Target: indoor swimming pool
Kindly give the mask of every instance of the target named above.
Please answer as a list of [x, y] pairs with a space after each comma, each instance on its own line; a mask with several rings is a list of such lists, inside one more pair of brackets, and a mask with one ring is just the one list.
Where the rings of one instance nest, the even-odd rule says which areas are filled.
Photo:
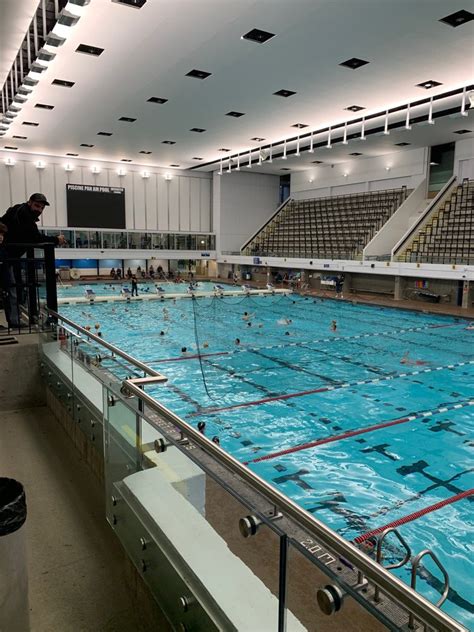
[[[451, 589], [443, 610], [467, 626], [474, 624], [474, 603], [471, 586], [474, 569], [471, 540], [474, 469], [472, 462], [474, 415], [474, 333], [466, 320], [333, 300], [278, 295], [261, 297], [233, 297], [61, 306], [61, 313], [83, 326], [100, 329], [104, 338], [167, 376], [169, 381], [149, 392], [193, 426], [204, 420], [206, 436], [217, 436], [223, 448], [344, 537], [362, 544], [371, 555], [370, 532], [395, 523], [414, 555], [428, 547], [448, 570]], [[443, 584], [440, 571], [424, 558], [416, 588], [435, 603]], [[389, 539], [383, 563], [388, 564], [404, 557], [399, 546]], [[101, 363], [123, 379], [130, 371], [106, 357]], [[410, 565], [395, 571], [407, 584], [410, 580]]]

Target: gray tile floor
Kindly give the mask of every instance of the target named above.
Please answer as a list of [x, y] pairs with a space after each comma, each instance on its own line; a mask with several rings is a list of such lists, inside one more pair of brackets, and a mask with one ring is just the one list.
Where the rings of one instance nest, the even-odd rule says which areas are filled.
[[0, 413], [0, 475], [15, 478], [25, 485], [28, 509], [26, 527], [29, 574], [30, 624], [33, 632], [109, 632], [142, 631], [139, 615], [133, 608], [125, 583], [123, 556], [121, 549], [105, 519], [100, 485], [88, 470], [59, 424], [54, 419], [47, 407]]

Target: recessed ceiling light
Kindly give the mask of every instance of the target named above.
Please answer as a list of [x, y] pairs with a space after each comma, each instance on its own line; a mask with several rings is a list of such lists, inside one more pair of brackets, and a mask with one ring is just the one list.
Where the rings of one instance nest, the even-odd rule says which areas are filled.
[[250, 140], [257, 142], [262, 142], [266, 139], [265, 138], [255, 137], [250, 139]]
[[300, 129], [308, 127], [308, 125], [307, 124], [297, 123], [295, 124], [294, 124], [291, 126]]
[[22, 124], [28, 126], [35, 126], [35, 127], [39, 126], [39, 123], [28, 121], [23, 121]]
[[107, 136], [108, 137], [113, 135], [113, 133], [107, 132], [106, 132], [100, 131], [102, 132], [98, 132], [97, 135], [103, 136]]
[[254, 28], [240, 38], [258, 43], [264, 43], [266, 42], [275, 36], [275, 34], [255, 28]]
[[76, 52], [82, 53], [94, 56], [99, 56], [105, 51], [103, 50], [105, 49], [89, 45], [81, 44], [76, 48]]
[[398, 142], [400, 143], [395, 143], [396, 146], [406, 146], [411, 145], [411, 143], [405, 142]]
[[360, 152], [353, 152], [348, 155], [352, 156], [359, 156], [364, 155]]
[[118, 119], [118, 120], [124, 122], [134, 122], [138, 119], [134, 118], [128, 117], [123, 116]]
[[219, 150], [217, 151], [224, 152], [228, 152], [232, 151], [228, 148], [219, 148]]
[[212, 75], [210, 74], [213, 74], [209, 72], [196, 69], [194, 69], [187, 73], [186, 72], [186, 76], [195, 78], [203, 80]]
[[191, 132], [201, 133], [206, 132], [206, 130], [202, 128], [199, 128], [195, 127], [190, 129]]
[[167, 140], [163, 140], [165, 141], [162, 141], [162, 144], [172, 145], [176, 144], [176, 141]]
[[60, 25], [68, 27], [74, 26], [79, 20], [79, 16], [70, 13], [64, 9], [60, 12], [60, 13], [57, 21]]
[[56, 54], [44, 48], [41, 48], [38, 53], [38, 59], [42, 61], [50, 62], [55, 58]]
[[79, 156], [79, 154], [75, 153], [66, 153], [66, 156], [70, 156], [75, 157]]
[[245, 115], [245, 113], [235, 111], [231, 111], [227, 113], [226, 116], [230, 116], [233, 117], [238, 118]]
[[52, 81], [52, 85], [55, 85], [70, 88], [74, 86], [75, 84], [75, 82], [68, 81], [59, 79], [55, 79]]
[[170, 164], [170, 167], [176, 167], [174, 168], [179, 167], [181, 166], [178, 164]]
[[89, 144], [81, 143], [80, 146], [88, 148], [91, 148], [95, 146], [93, 144]]
[[36, 103], [34, 107], [42, 109], [52, 110], [55, 107], [52, 105], [40, 103]]
[[465, 129], [461, 129], [459, 130], [452, 132], [460, 135], [470, 133], [473, 131], [471, 130]]
[[355, 70], [369, 63], [368, 61], [364, 60], [355, 57], [340, 63], [339, 65], [345, 67]]
[[433, 80], [429, 80], [418, 84], [416, 84], [416, 87], [420, 87], [426, 89], [430, 89], [437, 86], [442, 85], [442, 83]]
[[362, 110], [366, 108], [365, 107], [356, 105], [351, 105], [344, 109], [346, 110], [354, 112], [357, 112]]
[[156, 97], [149, 97], [151, 98], [147, 99], [147, 102], [149, 102], [157, 104], [163, 104], [167, 102], [169, 100], [167, 99]]
[[122, 162], [132, 162], [132, 160], [130, 159], [121, 159]]
[[323, 164], [323, 161], [317, 160], [313, 161], [312, 160], [312, 164]]
[[295, 95], [296, 93], [295, 91], [285, 90], [287, 89], [282, 89], [272, 94], [276, 95], [274, 96], [279, 96], [287, 98], [288, 97]]
[[112, 2], [130, 7], [140, 9], [143, 7], [147, 0], [112, 0]]
[[194, 157], [191, 159], [196, 160], [200, 161], [204, 159], [201, 157]]
[[474, 19], [474, 14], [468, 11], [463, 9], [458, 11], [443, 18], [439, 20], [439, 21], [444, 23], [453, 27], [457, 27], [470, 21]]
[[290, 168], [281, 168], [282, 171], [290, 171]]
[[153, 152], [149, 151], [142, 150], [138, 152], [141, 154], [149, 155]]
[[45, 43], [50, 46], [54, 47], [58, 47], [62, 45], [66, 41], [65, 38], [60, 37], [54, 33], [50, 32], [47, 37]]
[[22, 140], [26, 140], [27, 138], [28, 137], [17, 135], [13, 135], [12, 138]]
[[4, 146], [4, 149], [11, 150], [16, 150], [19, 148], [12, 146]]

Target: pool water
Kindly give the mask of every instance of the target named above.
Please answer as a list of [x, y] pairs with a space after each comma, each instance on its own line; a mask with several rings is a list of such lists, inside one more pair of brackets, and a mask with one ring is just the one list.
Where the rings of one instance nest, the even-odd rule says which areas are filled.
[[[65, 299], [69, 297], [84, 297], [86, 288], [90, 288], [98, 296], [120, 296], [122, 288], [127, 287], [131, 290], [131, 283], [126, 280], [122, 282], [92, 283], [81, 282], [77, 284], [57, 284], [57, 292], [58, 298]], [[144, 281], [138, 280], [138, 293], [151, 294], [157, 294], [155, 285], [162, 288], [165, 293], [175, 294], [184, 293], [188, 293], [189, 282], [176, 283], [167, 281], [159, 281], [153, 282], [148, 280]], [[196, 292], [213, 292], [214, 287], [214, 283], [205, 281], [203, 282], [199, 281], [197, 284]], [[233, 286], [228, 286], [230, 290]]]
[[[193, 425], [205, 420], [207, 436], [218, 435], [222, 447], [349, 540], [445, 500], [451, 503], [400, 526], [399, 531], [415, 554], [427, 547], [432, 550], [449, 572], [451, 589], [443, 610], [469, 627], [474, 621], [472, 537], [472, 496], [461, 495], [474, 487], [473, 446], [474, 404], [474, 331], [466, 329], [466, 321], [442, 316], [328, 300], [281, 296], [233, 297], [157, 302], [61, 306], [61, 312], [82, 325], [100, 324], [104, 338], [167, 375], [169, 382], [151, 391], [154, 396]], [[441, 574], [425, 557], [416, 588], [434, 603], [441, 596]], [[400, 547], [388, 536], [385, 564], [401, 559]], [[394, 572], [409, 584], [411, 565]], [[106, 361], [106, 365], [122, 377], [127, 373]]]

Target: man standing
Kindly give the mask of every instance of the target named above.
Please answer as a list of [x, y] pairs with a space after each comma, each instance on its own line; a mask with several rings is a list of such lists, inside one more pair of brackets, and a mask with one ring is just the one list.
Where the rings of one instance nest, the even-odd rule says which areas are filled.
[[49, 203], [43, 193], [33, 193], [27, 202], [10, 207], [0, 220], [8, 228], [4, 240], [8, 262], [6, 262], [7, 272], [2, 275], [2, 287], [4, 298], [6, 316], [9, 327], [20, 328], [20, 313], [19, 304], [21, 300], [21, 293], [23, 284], [22, 277], [22, 264], [21, 259], [28, 248], [19, 244], [51, 243], [57, 245], [62, 245], [66, 243], [64, 236], [50, 237], [43, 235], [38, 229], [37, 224], [44, 209]]

